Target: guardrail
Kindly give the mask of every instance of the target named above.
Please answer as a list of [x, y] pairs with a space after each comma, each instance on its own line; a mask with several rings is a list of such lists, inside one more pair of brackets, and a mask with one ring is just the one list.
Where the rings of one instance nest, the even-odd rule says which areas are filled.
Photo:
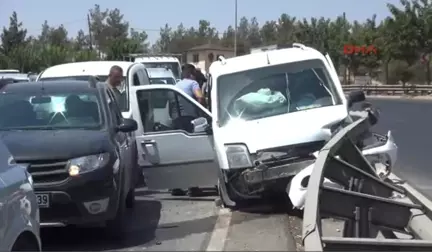
[[[309, 179], [303, 219], [303, 240], [305, 251], [432, 251], [432, 231], [431, 210], [424, 203], [427, 199], [411, 187], [405, 184], [398, 184], [390, 180], [384, 181], [376, 175], [375, 170], [365, 158], [357, 146], [358, 140], [370, 127], [369, 118], [362, 118], [347, 126], [335, 135], [320, 152], [315, 165], [314, 170]], [[341, 237], [329, 237], [323, 236], [321, 222], [323, 217], [329, 217], [345, 221]], [[334, 188], [323, 185], [324, 177], [342, 186], [344, 189]], [[401, 233], [411, 238], [401, 238]]]
[[366, 95], [428, 95], [432, 94], [432, 85], [416, 85], [408, 84], [404, 86], [402, 85], [342, 85], [343, 90], [347, 92], [357, 90], [363, 90]]

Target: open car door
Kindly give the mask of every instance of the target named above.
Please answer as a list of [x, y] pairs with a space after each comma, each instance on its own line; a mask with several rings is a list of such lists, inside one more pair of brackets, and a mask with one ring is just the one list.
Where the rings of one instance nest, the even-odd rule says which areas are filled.
[[148, 188], [156, 189], [177, 188], [184, 189], [197, 186], [204, 187], [212, 187], [217, 185], [218, 175], [218, 167], [213, 148], [213, 135], [210, 127], [212, 118], [210, 112], [189, 96], [174, 86], [157, 84], [132, 87], [131, 104], [134, 119], [138, 121], [138, 129], [136, 133], [139, 161], [139, 165], [143, 167]]

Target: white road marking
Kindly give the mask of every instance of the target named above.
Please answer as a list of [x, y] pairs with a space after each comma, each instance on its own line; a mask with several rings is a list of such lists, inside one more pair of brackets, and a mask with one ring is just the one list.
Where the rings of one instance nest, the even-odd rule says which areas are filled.
[[221, 208], [218, 213], [218, 217], [208, 245], [206, 249], [206, 251], [223, 251], [228, 234], [228, 232], [232, 216], [232, 213], [230, 209], [225, 208]]

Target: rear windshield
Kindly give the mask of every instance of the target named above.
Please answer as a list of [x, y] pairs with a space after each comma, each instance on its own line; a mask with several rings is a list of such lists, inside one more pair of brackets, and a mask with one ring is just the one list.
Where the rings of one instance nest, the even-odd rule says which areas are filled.
[[96, 93], [50, 93], [45, 91], [43, 94], [38, 95], [26, 93], [4, 93], [0, 94], [0, 130], [42, 130], [65, 129], [75, 129], [79, 128], [86, 129], [97, 129], [101, 128], [102, 124], [100, 109], [100, 104]]

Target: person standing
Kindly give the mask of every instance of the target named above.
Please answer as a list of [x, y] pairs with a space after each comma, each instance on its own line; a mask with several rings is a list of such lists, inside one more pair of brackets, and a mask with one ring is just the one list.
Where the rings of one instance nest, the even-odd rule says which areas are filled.
[[203, 105], [205, 105], [205, 100], [203, 95], [199, 84], [196, 79], [197, 72], [195, 67], [191, 64], [185, 64], [182, 68], [182, 80], [176, 83], [176, 87], [180, 89], [193, 98]]
[[119, 89], [121, 86], [124, 78], [123, 74], [123, 70], [120, 66], [116, 65], [115, 65], [110, 68], [110, 71], [107, 80], [108, 87], [111, 89], [118, 104], [121, 110], [124, 106], [124, 103], [123, 96], [120, 90]]

